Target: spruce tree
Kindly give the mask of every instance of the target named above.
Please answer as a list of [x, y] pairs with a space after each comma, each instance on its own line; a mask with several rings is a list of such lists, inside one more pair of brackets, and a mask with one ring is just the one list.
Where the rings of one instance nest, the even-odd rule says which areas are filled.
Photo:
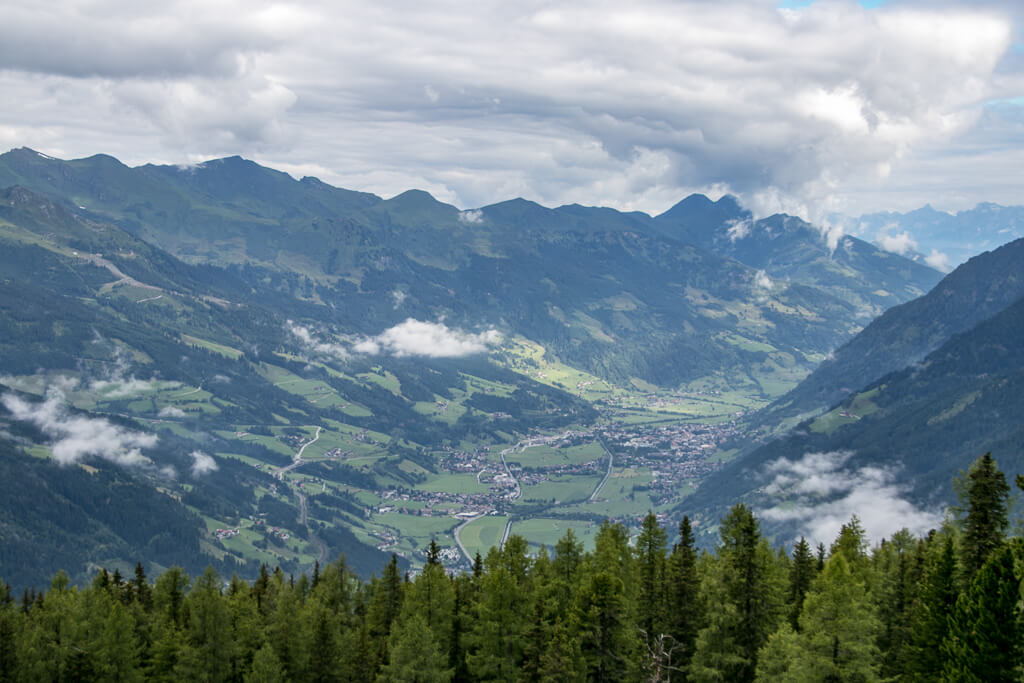
[[705, 591], [709, 598], [709, 625], [699, 633], [691, 669], [691, 681], [752, 681], [755, 675], [758, 652], [777, 627], [782, 613], [784, 577], [766, 540], [761, 534], [757, 520], [744, 504], [736, 504], [722, 521], [720, 532], [721, 542], [715, 575], [709, 576]]
[[810, 546], [802, 536], [799, 541], [794, 547], [789, 577], [789, 585], [787, 597], [787, 618], [793, 630], [799, 630], [799, 618], [807, 591], [818, 572], [816, 559], [812, 553]]
[[637, 623], [648, 643], [666, 632], [665, 567], [665, 553], [667, 546], [667, 535], [651, 511], [643, 519], [642, 527], [635, 544], [636, 570], [638, 582], [637, 601]]
[[917, 602], [914, 606], [912, 625], [912, 644], [906, 669], [912, 680], [929, 681], [938, 679], [944, 667], [946, 658], [943, 644], [949, 633], [949, 618], [953, 611], [960, 593], [957, 575], [956, 551], [952, 535], [947, 533], [940, 538], [941, 548], [939, 554], [927, 567]]
[[971, 464], [966, 481], [966, 515], [964, 520], [963, 551], [962, 565], [967, 583], [977, 573], [991, 553], [999, 547], [1003, 540], [1008, 523], [1007, 505], [1010, 490], [1004, 475], [989, 452]]
[[378, 683], [447, 683], [451, 680], [453, 671], [448, 667], [448, 658], [446, 653], [442, 651], [433, 632], [421, 614], [414, 613], [396, 626], [391, 635], [389, 645], [390, 657], [377, 679]]
[[1019, 668], [1024, 662], [1024, 639], [1019, 619], [1020, 581], [1015, 571], [1016, 556], [1020, 557], [1022, 545], [1019, 539], [1010, 544], [1005, 544], [994, 551], [959, 598], [949, 620], [949, 632], [943, 646], [943, 653], [946, 658], [943, 676], [944, 680], [970, 683], [1017, 680]]
[[797, 646], [796, 657], [790, 667], [791, 680], [848, 681], [879, 681], [880, 654], [876, 642], [880, 627], [865, 575], [847, 560], [847, 553], [839, 552], [832, 556], [806, 596], [800, 620], [801, 629], [796, 640]]
[[679, 541], [674, 546], [669, 558], [666, 577], [668, 602], [668, 631], [678, 648], [673, 654], [673, 663], [685, 672], [693, 655], [694, 646], [698, 631], [703, 625], [703, 604], [700, 598], [700, 583], [697, 571], [697, 554], [691, 523], [688, 516], [684, 516], [679, 526]]

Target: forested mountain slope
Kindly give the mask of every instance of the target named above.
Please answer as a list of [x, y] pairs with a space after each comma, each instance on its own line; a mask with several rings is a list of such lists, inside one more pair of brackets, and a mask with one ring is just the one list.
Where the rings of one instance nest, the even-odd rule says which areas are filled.
[[[920, 361], [882, 377], [847, 396], [829, 412], [800, 424], [786, 435], [736, 460], [707, 479], [700, 489], [683, 503], [680, 509], [713, 521], [731, 501], [742, 500], [759, 510], [771, 510], [765, 527], [779, 538], [791, 538], [805, 528], [814, 509], [828, 510], [848, 504], [842, 499], [870, 479], [877, 490], [885, 489], [891, 515], [916, 514], [913, 507], [934, 512], [953, 502], [947, 482], [982, 453], [991, 452], [1008, 472], [1024, 472], [1024, 427], [1019, 420], [1024, 408], [1024, 298], [1020, 298], [997, 314], [952, 337]], [[818, 477], [819, 485], [808, 485]], [[900, 500], [913, 504], [908, 509]]]

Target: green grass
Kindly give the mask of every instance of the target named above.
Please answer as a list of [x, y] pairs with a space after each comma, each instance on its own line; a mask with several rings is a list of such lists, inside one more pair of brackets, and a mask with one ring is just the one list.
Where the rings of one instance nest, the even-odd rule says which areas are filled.
[[486, 515], [467, 524], [460, 533], [460, 539], [467, 552], [471, 557], [478, 553], [484, 558], [491, 547], [497, 546], [501, 539], [508, 520], [508, 516], [498, 515]]
[[431, 475], [426, 482], [417, 486], [419, 490], [435, 492], [473, 494], [487, 493], [488, 485], [477, 482], [476, 473], [443, 473], [436, 475]]
[[583, 541], [585, 551], [593, 550], [594, 540], [600, 525], [594, 522], [552, 518], [533, 518], [525, 520], [517, 520], [513, 522], [510, 533], [519, 535], [525, 538], [535, 551], [542, 545], [552, 549], [565, 535], [568, 530], [572, 529], [578, 541]]
[[232, 347], [184, 334], [181, 337], [181, 341], [187, 345], [205, 349], [231, 359], [236, 360], [242, 356], [243, 352]]
[[810, 428], [811, 432], [831, 434], [843, 426], [857, 422], [861, 418], [877, 411], [879, 407], [871, 400], [883, 387], [877, 387], [870, 391], [857, 395], [845, 407], [842, 405], [823, 415], [811, 423]]
[[542, 467], [580, 464], [602, 459], [606, 457], [604, 449], [597, 443], [589, 443], [577, 446], [557, 448], [545, 445], [534, 446], [519, 452], [510, 453], [506, 455], [506, 461], [510, 463], [518, 463], [525, 467]]
[[521, 503], [556, 501], [562, 503], [587, 500], [603, 476], [603, 474], [593, 476], [569, 475], [554, 477], [534, 485], [525, 485], [521, 487], [522, 492]]

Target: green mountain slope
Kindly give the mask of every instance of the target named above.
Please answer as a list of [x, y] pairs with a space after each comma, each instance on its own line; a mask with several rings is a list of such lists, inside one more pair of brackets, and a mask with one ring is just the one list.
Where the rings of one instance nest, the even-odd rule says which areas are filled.
[[[331, 187], [309, 178], [300, 181], [233, 156], [187, 168], [147, 166], [130, 169], [105, 156], [64, 162], [22, 148], [0, 156], [0, 184], [13, 181], [118, 224], [127, 231], [190, 263], [240, 264], [242, 280], [251, 264], [280, 272], [278, 291], [331, 307], [330, 318], [344, 330], [373, 335], [410, 317], [424, 320], [446, 319], [467, 327], [495, 325], [537, 341], [558, 359], [606, 379], [627, 384], [636, 379], [655, 385], [739, 388], [764, 401], [790, 386], [884, 306], [903, 301], [931, 287], [938, 274], [893, 256], [849, 256], [868, 248], [858, 242], [831, 259], [819, 233], [805, 224], [775, 244], [757, 246], [756, 253], [783, 264], [745, 263], [740, 253], [711, 254], [694, 230], [674, 235], [664, 224], [680, 218], [676, 209], [660, 217], [573, 205], [551, 210], [519, 198], [466, 213], [415, 190], [387, 200]], [[892, 260], [891, 273], [876, 264]]]
[[[456, 528], [474, 518], [463, 538], [481, 545], [508, 525], [551, 514], [581, 529], [603, 513], [635, 518], [633, 507], [672, 504], [656, 464], [611, 472], [611, 453], [592, 431], [600, 410], [610, 419], [667, 422], [706, 414], [721, 422], [777, 396], [795, 384], [831, 349], [857, 332], [871, 307], [856, 276], [821, 284], [799, 269], [766, 285], [758, 269], [667, 234], [648, 215], [572, 205], [551, 210], [521, 199], [464, 212], [415, 190], [387, 200], [285, 175], [235, 157], [189, 167], [127, 167], [105, 156], [64, 162], [19, 149], [0, 157], [0, 214], [0, 354], [4, 359], [0, 414], [10, 468], [37, 472], [38, 489], [52, 472], [89, 474], [93, 498], [120, 485], [141, 503], [174, 517], [183, 545], [151, 546], [153, 534], [131, 531], [85, 506], [81, 539], [54, 532], [37, 573], [53, 573], [74, 552], [76, 573], [90, 563], [131, 569], [135, 561], [214, 563], [224, 572], [250, 572], [260, 561], [296, 572], [342, 553], [363, 576], [380, 567], [387, 551], [421, 563], [428, 542], [441, 539], [457, 561]], [[57, 529], [79, 504], [66, 495], [39, 491], [45, 515], [5, 507], [5, 533], [27, 540], [49, 525]], [[679, 466], [672, 482], [702, 475], [710, 466], [698, 441], [719, 433], [703, 428], [658, 436], [669, 444], [693, 442], [694, 469]], [[76, 446], [76, 429], [111, 435], [91, 452]], [[909, 270], [898, 297], [927, 282]], [[539, 451], [560, 460], [556, 470], [547, 471]], [[664, 395], [675, 409], [650, 408]], [[53, 459], [67, 461], [66, 469], [48, 470]], [[88, 538], [104, 539], [85, 553]]]
[[[790, 433], [737, 460], [708, 479], [682, 507], [710, 521], [725, 508], [725, 501], [743, 500], [758, 509], [771, 510], [766, 527], [785, 538], [803, 531], [786, 510], [821, 507], [822, 515], [842, 497], [859, 473], [874, 472], [874, 486], [899, 492], [899, 497], [923, 509], [936, 509], [953, 502], [949, 481], [981, 454], [992, 452], [1006, 473], [1024, 471], [1024, 431], [1019, 418], [1024, 406], [1024, 298], [1019, 298], [995, 316], [953, 336], [919, 362], [885, 376], [851, 394], [825, 414], [802, 423]], [[781, 481], [779, 472], [800, 469], [802, 477]], [[832, 482], [816, 488], [807, 484], [815, 475]], [[951, 277], [953, 284], [964, 279]]]
[[994, 315], [1024, 294], [1024, 240], [1018, 240], [971, 259], [945, 278], [925, 296], [888, 310], [824, 361], [799, 385], [756, 416], [757, 423], [765, 433], [782, 424], [825, 410], [853, 391], [874, 381], [886, 374], [903, 368], [922, 359], [955, 334], [969, 329], [981, 321]]

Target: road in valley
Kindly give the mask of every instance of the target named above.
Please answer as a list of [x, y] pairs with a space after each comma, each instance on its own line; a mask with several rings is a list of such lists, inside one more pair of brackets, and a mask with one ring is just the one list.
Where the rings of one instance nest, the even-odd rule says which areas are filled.
[[458, 546], [466, 558], [472, 563], [476, 559], [472, 556], [471, 556], [463, 544], [460, 535], [464, 528], [470, 523], [486, 515], [482, 513], [469, 519], [468, 519], [457, 527], [454, 532], [454, 537]]
[[602, 480], [598, 483], [590, 497], [588, 502], [595, 502], [595, 501], [601, 490], [611, 476], [613, 465], [613, 457], [611, 452], [605, 445], [601, 439], [598, 439], [598, 443], [600, 443], [602, 447], [608, 455], [608, 468]]
[[302, 445], [294, 457], [293, 462], [288, 466], [280, 468], [274, 472], [274, 476], [279, 480], [283, 480], [284, 474], [295, 469], [305, 463], [302, 459], [302, 455], [306, 448], [317, 441], [320, 437], [323, 427], [317, 426], [315, 437], [311, 440], [302, 444]]

